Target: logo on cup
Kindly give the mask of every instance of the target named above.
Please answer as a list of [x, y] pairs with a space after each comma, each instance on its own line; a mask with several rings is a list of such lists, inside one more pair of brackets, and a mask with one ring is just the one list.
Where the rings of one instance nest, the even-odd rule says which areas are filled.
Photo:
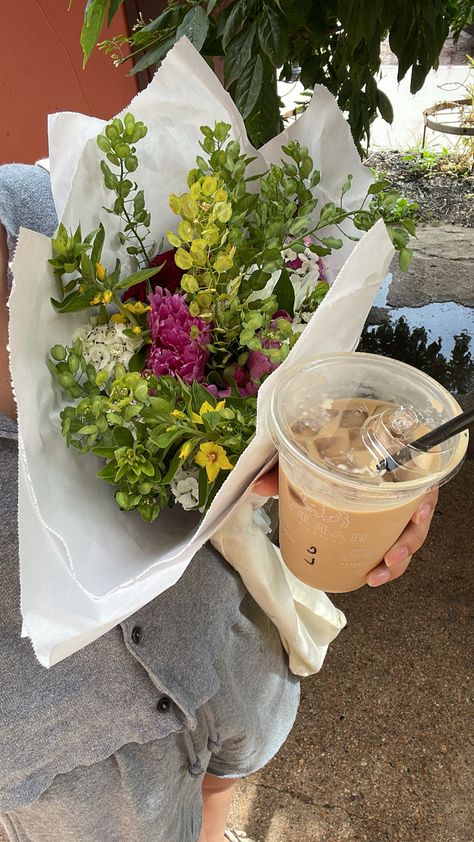
[[310, 546], [312, 547], [307, 548], [307, 551], [310, 557], [311, 558], [306, 558], [303, 560], [310, 565], [314, 565], [316, 560], [317, 548], [314, 546]]

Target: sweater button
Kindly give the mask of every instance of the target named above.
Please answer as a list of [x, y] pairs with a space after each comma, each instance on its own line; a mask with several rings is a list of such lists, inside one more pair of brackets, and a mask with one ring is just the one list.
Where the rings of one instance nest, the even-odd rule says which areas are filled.
[[157, 704], [157, 708], [160, 712], [164, 712], [162, 713], [168, 712], [171, 706], [171, 701], [167, 696], [163, 696], [158, 702]]
[[139, 626], [135, 626], [132, 630], [131, 635], [131, 639], [133, 643], [137, 645], [140, 644], [142, 637], [142, 628]]

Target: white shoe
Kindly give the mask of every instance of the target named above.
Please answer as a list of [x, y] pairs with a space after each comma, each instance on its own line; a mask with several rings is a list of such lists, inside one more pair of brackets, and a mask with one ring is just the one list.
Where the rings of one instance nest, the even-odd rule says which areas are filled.
[[247, 836], [245, 832], [239, 830], [235, 831], [229, 828], [226, 828], [224, 835], [226, 839], [230, 842], [256, 842], [256, 841]]

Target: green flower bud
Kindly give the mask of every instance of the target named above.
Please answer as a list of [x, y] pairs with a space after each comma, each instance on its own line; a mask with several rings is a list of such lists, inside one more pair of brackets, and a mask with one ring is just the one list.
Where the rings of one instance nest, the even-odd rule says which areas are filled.
[[99, 387], [100, 387], [106, 383], [108, 379], [109, 376], [107, 372], [108, 371], [102, 370], [97, 375], [95, 379], [95, 384]]
[[50, 352], [52, 358], [58, 361], [62, 361], [66, 359], [66, 351], [63, 345], [57, 344], [52, 347]]
[[77, 358], [75, 354], [70, 354], [69, 358], [67, 362], [71, 374], [76, 374], [79, 370], [79, 358], [78, 356]]
[[59, 374], [58, 381], [62, 388], [68, 390], [76, 385], [76, 381], [73, 375], [69, 372], [64, 372]]

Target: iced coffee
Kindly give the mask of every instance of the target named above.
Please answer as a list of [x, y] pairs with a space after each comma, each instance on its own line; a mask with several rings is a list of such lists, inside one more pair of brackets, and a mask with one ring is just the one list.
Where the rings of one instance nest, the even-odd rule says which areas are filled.
[[384, 459], [410, 449], [411, 443], [461, 411], [459, 405], [445, 389], [425, 374], [397, 361], [371, 355], [354, 353], [329, 355], [290, 371], [280, 382], [272, 396], [270, 424], [274, 441], [279, 451], [280, 479], [280, 548], [284, 562], [294, 575], [306, 583], [329, 592], [343, 592], [362, 587], [369, 571], [375, 568], [400, 535], [428, 490], [443, 483], [454, 474], [461, 463], [467, 447], [467, 433], [460, 434], [435, 451], [424, 455], [415, 450], [393, 470], [384, 470]]
[[[394, 543], [415, 511], [420, 498], [416, 497], [381, 511], [366, 510], [357, 503], [333, 506], [330, 499], [322, 501], [321, 492], [315, 497], [293, 477], [288, 477], [283, 459], [280, 464], [280, 548], [286, 564], [298, 578], [314, 585], [314, 567], [317, 571], [318, 588], [335, 592], [352, 590], [364, 584], [366, 574], [380, 562], [386, 549]], [[428, 427], [403, 408], [372, 399], [327, 401], [327, 407], [317, 407], [293, 423], [292, 431], [301, 451], [335, 474], [349, 478], [362, 477], [375, 486], [388, 482], [398, 482], [412, 476], [417, 466], [403, 467], [387, 473], [378, 467], [381, 455], [372, 445], [370, 433], [377, 429], [381, 440], [385, 432], [385, 443], [393, 453], [411, 438], [428, 432]], [[424, 470], [436, 456], [421, 456]]]

